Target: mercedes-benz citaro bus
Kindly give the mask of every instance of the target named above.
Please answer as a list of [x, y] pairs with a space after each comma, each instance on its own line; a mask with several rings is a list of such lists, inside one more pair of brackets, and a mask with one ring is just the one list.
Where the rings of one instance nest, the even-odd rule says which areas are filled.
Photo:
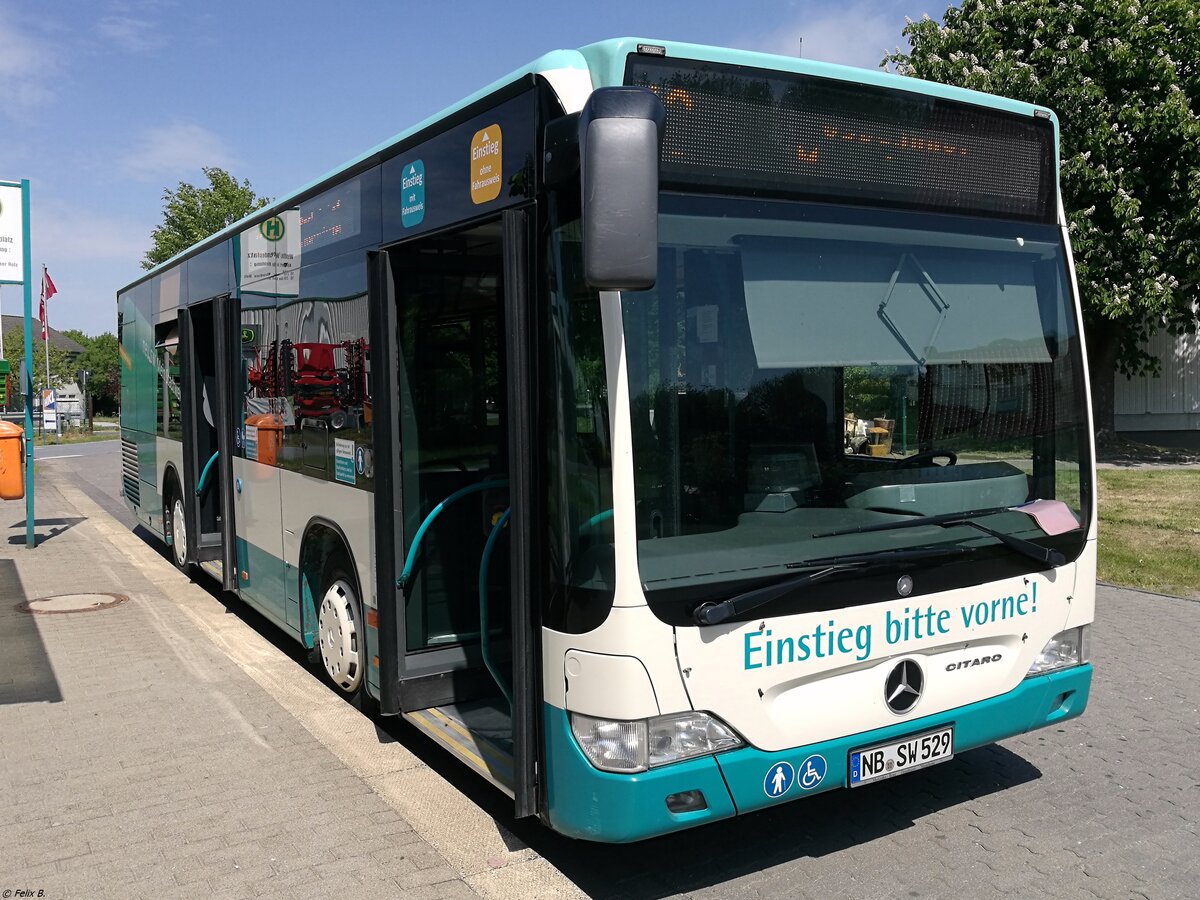
[[629, 842], [911, 772], [996, 740], [1079, 716], [1088, 700], [1096, 557], [1093, 448], [1079, 305], [1057, 179], [1057, 122], [1051, 110], [886, 73], [703, 46], [621, 39], [549, 54], [160, 265], [120, 292], [124, 496], [142, 524], [163, 538], [182, 570], [205, 570], [308, 648], [336, 689], [404, 718], [514, 799], [514, 811], [576, 838]]

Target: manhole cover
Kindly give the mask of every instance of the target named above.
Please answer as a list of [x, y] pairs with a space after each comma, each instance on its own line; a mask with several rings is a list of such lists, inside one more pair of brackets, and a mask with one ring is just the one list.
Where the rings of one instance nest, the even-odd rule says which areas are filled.
[[95, 611], [114, 607], [128, 600], [126, 595], [111, 593], [72, 593], [24, 601], [16, 606], [20, 610], [35, 614], [62, 614]]

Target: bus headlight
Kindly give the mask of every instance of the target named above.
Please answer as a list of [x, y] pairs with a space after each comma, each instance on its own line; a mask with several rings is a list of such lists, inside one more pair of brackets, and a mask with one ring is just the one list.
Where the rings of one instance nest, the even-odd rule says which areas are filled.
[[1088, 625], [1062, 631], [1052, 637], [1035, 659], [1027, 673], [1027, 677], [1045, 674], [1060, 669], [1088, 662]]
[[634, 721], [601, 719], [575, 713], [570, 716], [572, 732], [589, 761], [599, 770], [616, 772], [639, 772], [650, 768], [735, 748], [742, 745], [741, 739], [722, 721], [704, 712], [683, 712]]
[[722, 721], [704, 712], [687, 712], [656, 717], [648, 720], [649, 740], [649, 765], [652, 767], [735, 748], [742, 744], [741, 739]]
[[645, 720], [631, 721], [600, 719], [574, 713], [570, 717], [572, 731], [585, 755], [595, 767], [605, 771], [624, 772], [637, 772], [647, 769], [647, 732]]

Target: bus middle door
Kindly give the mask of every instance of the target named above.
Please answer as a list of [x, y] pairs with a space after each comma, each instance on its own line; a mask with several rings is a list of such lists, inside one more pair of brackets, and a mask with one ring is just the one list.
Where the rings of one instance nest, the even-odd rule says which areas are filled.
[[237, 302], [227, 295], [195, 303], [179, 311], [181, 359], [181, 389], [185, 399], [183, 413], [184, 492], [189, 534], [196, 536], [188, 542], [189, 563], [219, 562], [223, 587], [230, 591], [238, 586], [233, 511], [234, 481], [232, 462], [236, 434], [240, 434], [234, 414], [233, 383], [237, 365]]

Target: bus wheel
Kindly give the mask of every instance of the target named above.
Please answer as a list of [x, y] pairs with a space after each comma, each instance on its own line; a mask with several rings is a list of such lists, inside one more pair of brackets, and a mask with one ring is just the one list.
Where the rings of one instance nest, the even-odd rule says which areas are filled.
[[188, 548], [188, 540], [186, 512], [181, 493], [177, 487], [172, 487], [168, 494], [168, 504], [166, 528], [171, 539], [172, 560], [177, 568], [186, 575], [191, 577], [193, 573], [193, 566], [187, 562]]
[[335, 569], [331, 574], [321, 598], [318, 612], [317, 633], [319, 654], [326, 673], [339, 690], [348, 695], [353, 695], [362, 684], [363, 666], [363, 629], [353, 580], [343, 572]]

